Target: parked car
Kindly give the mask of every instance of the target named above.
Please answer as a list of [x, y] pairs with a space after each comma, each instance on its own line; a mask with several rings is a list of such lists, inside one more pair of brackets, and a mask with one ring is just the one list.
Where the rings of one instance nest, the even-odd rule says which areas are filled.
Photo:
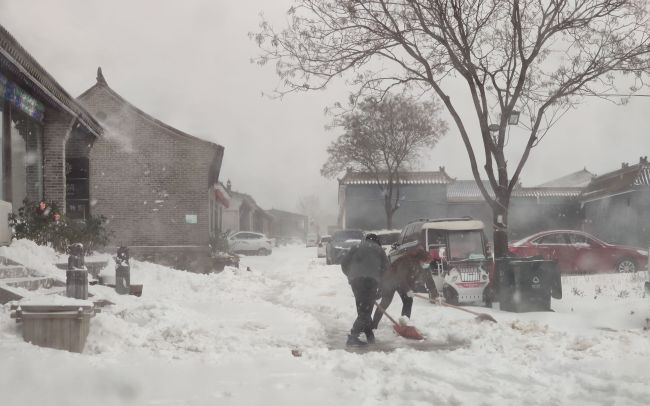
[[362, 230], [352, 229], [345, 229], [336, 232], [333, 234], [331, 239], [326, 246], [326, 262], [328, 265], [333, 264], [339, 264], [343, 256], [354, 246], [358, 244], [364, 238], [364, 234]]
[[326, 247], [330, 240], [331, 240], [331, 236], [327, 235], [321, 237], [317, 247], [317, 257], [320, 258], [325, 258], [326, 256]]
[[585, 232], [568, 230], [552, 230], [534, 234], [509, 245], [509, 252], [519, 256], [540, 256], [546, 259], [557, 259], [560, 271], [564, 273], [570, 273], [619, 272], [633, 272], [646, 268], [648, 261], [648, 251], [639, 248], [610, 244], [603, 241]]
[[230, 252], [255, 254], [260, 255], [269, 255], [272, 253], [272, 249], [275, 244], [275, 240], [267, 238], [264, 234], [253, 232], [236, 232], [228, 238], [228, 243]]
[[[490, 304], [493, 299], [493, 290], [489, 287], [493, 268], [493, 263], [487, 249], [487, 240], [485, 236], [483, 223], [470, 217], [437, 219], [423, 219], [412, 222], [404, 227], [398, 241], [390, 252], [389, 257], [392, 266], [408, 257], [417, 259], [424, 272], [429, 273], [438, 291], [449, 304], [470, 303]], [[417, 281], [419, 291], [424, 286], [424, 280]], [[422, 273], [422, 279], [429, 276]]]
[[316, 247], [318, 243], [319, 239], [318, 235], [316, 234], [310, 234], [307, 236], [306, 243], [306, 247]]
[[387, 255], [392, 248], [393, 244], [395, 244], [398, 240], [403, 230], [395, 229], [393, 230], [387, 230], [367, 231], [366, 234], [372, 233], [377, 235], [379, 239], [381, 245], [384, 249]]

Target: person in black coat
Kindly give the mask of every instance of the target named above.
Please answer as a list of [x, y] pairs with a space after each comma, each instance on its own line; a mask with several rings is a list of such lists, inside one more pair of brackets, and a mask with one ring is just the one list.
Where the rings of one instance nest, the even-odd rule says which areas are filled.
[[357, 317], [348, 336], [347, 345], [362, 345], [367, 344], [360, 340], [359, 335], [364, 332], [368, 343], [374, 343], [374, 335], [372, 329], [372, 312], [380, 281], [388, 266], [388, 259], [379, 242], [377, 235], [369, 233], [360, 244], [352, 248], [344, 257], [341, 262], [342, 271], [347, 277], [355, 298], [357, 313]]

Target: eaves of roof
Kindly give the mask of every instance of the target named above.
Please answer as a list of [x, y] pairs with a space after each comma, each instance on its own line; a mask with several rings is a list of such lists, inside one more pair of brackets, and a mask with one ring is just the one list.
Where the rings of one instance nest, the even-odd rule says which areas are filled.
[[[449, 177], [444, 171], [428, 171], [424, 172], [403, 172], [399, 174], [399, 185], [434, 185], [436, 184], [443, 185], [453, 182], [453, 178]], [[350, 171], [345, 174], [344, 177], [339, 180], [339, 184], [344, 185], [369, 185], [388, 184], [388, 173], [382, 173], [377, 177], [373, 174], [369, 172], [356, 172]]]
[[22, 78], [25, 82], [34, 87], [46, 98], [48, 103], [57, 107], [67, 112], [78, 120], [80, 124], [92, 134], [96, 136], [100, 136], [104, 133], [101, 125], [71, 96], [62, 87], [17, 41], [1, 24], [0, 26], [0, 58], [13, 70], [15, 74]]

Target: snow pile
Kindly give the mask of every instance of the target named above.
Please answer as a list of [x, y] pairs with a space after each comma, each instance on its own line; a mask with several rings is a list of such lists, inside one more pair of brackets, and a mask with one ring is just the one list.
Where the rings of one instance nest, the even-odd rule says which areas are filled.
[[[323, 259], [316, 259], [314, 250], [298, 246], [276, 248], [271, 256], [242, 258], [241, 269], [228, 268], [219, 274], [202, 275], [178, 271], [154, 264], [132, 261], [132, 280], [144, 285], [142, 298], [117, 295], [112, 288], [92, 286], [93, 300], [104, 299], [113, 302], [94, 318], [84, 354], [71, 354], [33, 346], [21, 341], [20, 326], [10, 319], [7, 305], [0, 312], [0, 389], [5, 404], [83, 404], [300, 405], [363, 404], [367, 405], [494, 404], [646, 404], [650, 396], [650, 331], [645, 330], [650, 318], [650, 298], [642, 298], [642, 282], [629, 275], [602, 275], [564, 278], [565, 299], [552, 304], [556, 312], [517, 314], [474, 308], [492, 315], [499, 323], [477, 322], [472, 315], [416, 299], [411, 323], [427, 337], [424, 342], [409, 341], [395, 335], [386, 317], [377, 332], [376, 352], [348, 352], [344, 341], [355, 316], [353, 296], [339, 266], [326, 266]], [[50, 266], [56, 255], [44, 248], [18, 242], [0, 253], [42, 272], [65, 273]], [[398, 296], [387, 311], [396, 317], [401, 311]]]

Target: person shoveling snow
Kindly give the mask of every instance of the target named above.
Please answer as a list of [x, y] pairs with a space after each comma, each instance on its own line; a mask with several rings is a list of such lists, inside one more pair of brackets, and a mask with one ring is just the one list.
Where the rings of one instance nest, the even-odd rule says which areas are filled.
[[[355, 298], [357, 313], [357, 317], [353, 325], [347, 340], [347, 345], [354, 346], [365, 345], [369, 343], [374, 343], [375, 339], [372, 329], [372, 321], [371, 317], [374, 303], [377, 293], [379, 282], [388, 266], [388, 259], [379, 242], [377, 235], [369, 233], [364, 240], [350, 250], [341, 261], [341, 267], [343, 272], [347, 277]], [[360, 340], [359, 335], [364, 332], [368, 342]]]

